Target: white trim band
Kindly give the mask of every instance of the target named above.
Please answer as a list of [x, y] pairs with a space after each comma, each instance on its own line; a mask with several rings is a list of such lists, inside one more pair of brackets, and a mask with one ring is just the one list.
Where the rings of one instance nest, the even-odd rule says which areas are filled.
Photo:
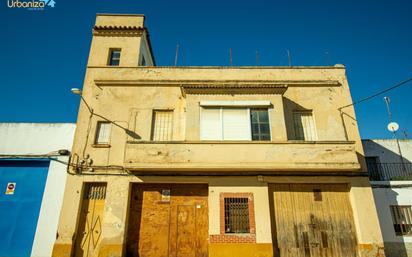
[[200, 101], [200, 106], [208, 107], [209, 106], [221, 107], [226, 106], [236, 106], [251, 107], [255, 106], [266, 107], [271, 106], [271, 102], [269, 101], [262, 100], [252, 101], [222, 101], [216, 100], [218, 101]]

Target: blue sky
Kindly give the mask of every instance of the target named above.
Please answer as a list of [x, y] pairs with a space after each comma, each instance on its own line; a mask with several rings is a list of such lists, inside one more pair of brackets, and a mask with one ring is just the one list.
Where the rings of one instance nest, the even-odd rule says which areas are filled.
[[[345, 63], [353, 100], [360, 99], [412, 76], [412, 1], [406, 0], [382, 1], [378, 0], [370, 1], [265, 1], [261, 0], [249, 1], [196, 1], [116, 0], [55, 0], [55, 7], [41, 11], [7, 8], [7, 0], [1, 0], [0, 17], [0, 45], [2, 60], [0, 64], [0, 122], [76, 122], [79, 99], [70, 93], [70, 88], [82, 86], [91, 38], [91, 29], [94, 23], [96, 13], [142, 13], [146, 15], [146, 25], [149, 30], [156, 60], [159, 66], [173, 65], [176, 43], [180, 44], [179, 66], [203, 65], [224, 66], [229, 64], [229, 48], [233, 48], [233, 66], [255, 65], [255, 50], [260, 52], [260, 65], [278, 66], [288, 64], [287, 49], [291, 51], [293, 65], [332, 65], [336, 63]], [[362, 138], [390, 138], [391, 134], [386, 129], [388, 119], [382, 96], [355, 106]], [[411, 110], [412, 82], [387, 94], [391, 99], [392, 116], [400, 125], [400, 130], [407, 130], [412, 139], [412, 119]]]

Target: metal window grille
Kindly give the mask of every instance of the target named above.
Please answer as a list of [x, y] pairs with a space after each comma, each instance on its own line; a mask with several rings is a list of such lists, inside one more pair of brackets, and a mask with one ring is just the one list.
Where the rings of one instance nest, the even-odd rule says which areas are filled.
[[95, 144], [109, 144], [111, 130], [111, 126], [110, 122], [98, 122], [97, 124], [97, 128]]
[[396, 205], [392, 205], [390, 206], [393, 222], [394, 228], [396, 235], [411, 235], [412, 233], [412, 215], [411, 206], [409, 205], [400, 206]]
[[173, 120], [173, 111], [163, 111], [155, 110], [153, 114], [153, 121], [152, 140], [155, 141], [168, 141], [172, 140]]
[[225, 229], [225, 233], [250, 233], [249, 216], [249, 207], [248, 198], [224, 198]]
[[112, 66], [119, 66], [120, 61], [120, 57], [121, 51], [120, 49], [111, 49], [109, 53], [109, 65]]
[[88, 200], [102, 200], [106, 198], [106, 183], [87, 183], [83, 197]]
[[268, 141], [271, 139], [270, 136], [270, 127], [268, 111], [267, 109], [251, 109], [250, 112], [251, 119], [252, 135], [252, 140], [257, 140]]

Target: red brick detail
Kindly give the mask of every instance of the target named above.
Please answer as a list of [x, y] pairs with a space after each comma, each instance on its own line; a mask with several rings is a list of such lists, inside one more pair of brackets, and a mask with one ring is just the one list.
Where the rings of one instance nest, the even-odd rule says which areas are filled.
[[[220, 235], [210, 235], [210, 243], [256, 243], [256, 230], [255, 219], [254, 202], [253, 193], [243, 192], [236, 193], [229, 192], [225, 193], [220, 193]], [[225, 234], [225, 226], [224, 199], [227, 198], [248, 198], [249, 216], [249, 222], [250, 232], [243, 234]]]
[[210, 235], [210, 243], [256, 243], [256, 235], [254, 234], [226, 234], [222, 235]]

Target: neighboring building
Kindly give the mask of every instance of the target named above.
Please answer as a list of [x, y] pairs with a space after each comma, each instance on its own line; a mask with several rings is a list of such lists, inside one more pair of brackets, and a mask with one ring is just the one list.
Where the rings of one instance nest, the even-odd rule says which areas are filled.
[[53, 256], [140, 256], [149, 257], [172, 256], [313, 256], [383, 256], [383, 242], [368, 177], [353, 107], [339, 108], [352, 102], [343, 64], [327, 67], [155, 67], [143, 15], [97, 15], [83, 89], [71, 162], [72, 167], [68, 179]]
[[67, 167], [75, 129], [75, 124], [63, 123], [0, 123], [0, 229], [1, 233], [0, 248], [0, 256], [15, 257], [42, 257], [51, 256], [53, 245], [56, 235], [59, 215], [62, 203], [67, 174]]
[[370, 178], [383, 236], [385, 248], [386, 257], [401, 257], [412, 256], [412, 157], [412, 140], [399, 140], [399, 148], [396, 140], [392, 139], [375, 139], [371, 140], [362, 140], [368, 167]]

